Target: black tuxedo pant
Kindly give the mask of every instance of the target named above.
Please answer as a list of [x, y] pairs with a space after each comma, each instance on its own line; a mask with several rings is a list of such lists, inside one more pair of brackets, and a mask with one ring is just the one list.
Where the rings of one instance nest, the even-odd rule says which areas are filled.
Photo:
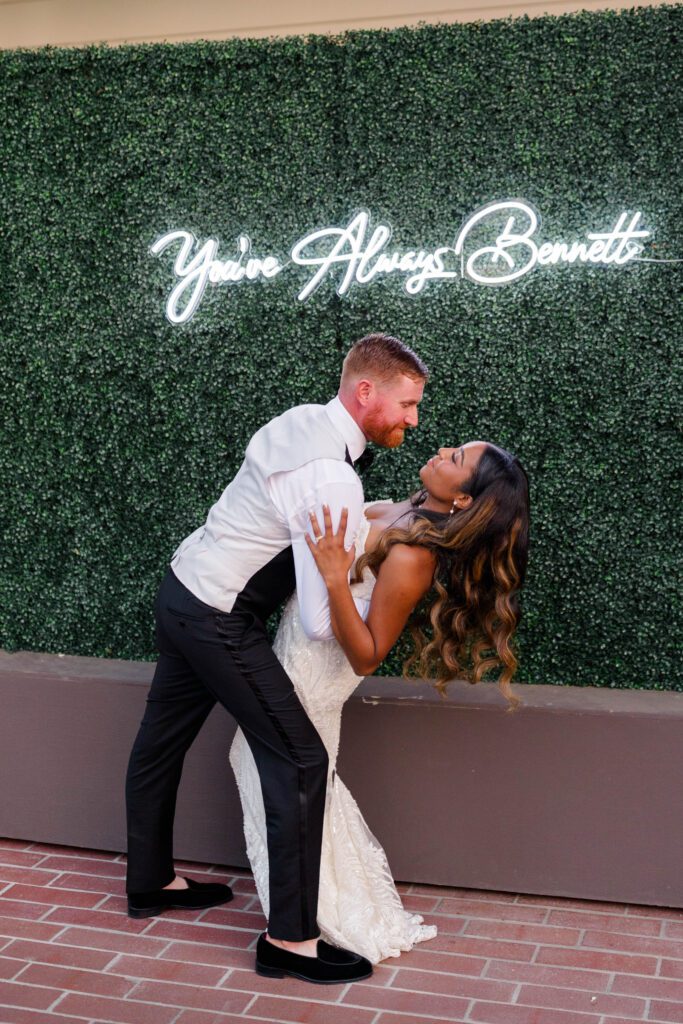
[[270, 892], [269, 934], [276, 938], [299, 942], [319, 935], [317, 912], [320, 860], [328, 763], [325, 747], [297, 697], [290, 680], [274, 654], [259, 618], [243, 608], [226, 614], [200, 601], [169, 571], [160, 588], [155, 607], [157, 644], [160, 654], [140, 728], [131, 753], [126, 782], [128, 834], [127, 892], [146, 892], [164, 887], [174, 879], [172, 840], [176, 797], [185, 755], [217, 700], [234, 716], [245, 734], [259, 771], [266, 814]]

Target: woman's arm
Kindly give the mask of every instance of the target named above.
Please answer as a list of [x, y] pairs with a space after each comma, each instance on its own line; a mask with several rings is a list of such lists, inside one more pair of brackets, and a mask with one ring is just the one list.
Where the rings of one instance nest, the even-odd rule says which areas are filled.
[[337, 533], [333, 531], [329, 509], [324, 508], [325, 534], [321, 533], [315, 516], [310, 517], [316, 542], [307, 537], [307, 542], [328, 590], [332, 630], [357, 675], [369, 675], [378, 667], [400, 635], [412, 610], [432, 584], [435, 562], [434, 556], [428, 549], [416, 545], [394, 544], [381, 565], [373, 593], [367, 620], [363, 621], [354, 604], [348, 580], [348, 573], [354, 557], [354, 548], [347, 552], [344, 545], [347, 515], [343, 509]]

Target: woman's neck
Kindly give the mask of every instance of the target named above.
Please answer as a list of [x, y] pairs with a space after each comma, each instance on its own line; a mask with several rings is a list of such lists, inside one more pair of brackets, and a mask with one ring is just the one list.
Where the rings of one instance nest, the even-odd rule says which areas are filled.
[[451, 506], [435, 498], [428, 493], [424, 501], [420, 503], [417, 507], [423, 510], [441, 513], [446, 513], [450, 512]]

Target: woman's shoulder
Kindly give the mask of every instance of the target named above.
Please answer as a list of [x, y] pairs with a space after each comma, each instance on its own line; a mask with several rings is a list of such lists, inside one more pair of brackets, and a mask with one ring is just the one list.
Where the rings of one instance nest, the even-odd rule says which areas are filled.
[[429, 565], [433, 566], [436, 562], [436, 555], [431, 549], [421, 544], [413, 543], [413, 544], [399, 542], [392, 544], [387, 555], [385, 561], [389, 562], [391, 560], [394, 565], [403, 568], [425, 566]]
[[416, 593], [425, 592], [430, 586], [432, 582], [437, 563], [437, 558], [433, 551], [423, 545], [402, 543], [394, 543], [380, 567], [380, 573], [392, 586], [409, 584], [410, 589], [414, 589]]

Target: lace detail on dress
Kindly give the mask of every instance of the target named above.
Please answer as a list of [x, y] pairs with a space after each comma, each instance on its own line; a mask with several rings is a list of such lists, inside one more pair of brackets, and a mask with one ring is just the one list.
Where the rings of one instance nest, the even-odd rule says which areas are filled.
[[[298, 697], [322, 739], [330, 759], [321, 858], [318, 922], [323, 938], [339, 946], [355, 950], [375, 963], [389, 956], [397, 956], [415, 944], [435, 936], [437, 927], [424, 925], [422, 917], [404, 910], [382, 847], [367, 826], [352, 795], [336, 773], [342, 706], [360, 682], [336, 640], [310, 641], [301, 626], [295, 594], [285, 608], [273, 646], [276, 654], [292, 681]], [[264, 915], [269, 915], [268, 861], [265, 812], [257, 767], [243, 732], [238, 728], [230, 752], [230, 762], [235, 773], [244, 813], [244, 828], [247, 850]], [[353, 596], [371, 602], [374, 575], [366, 568], [361, 582], [352, 585]], [[363, 515], [356, 539], [356, 558], [362, 555], [371, 524]]]

